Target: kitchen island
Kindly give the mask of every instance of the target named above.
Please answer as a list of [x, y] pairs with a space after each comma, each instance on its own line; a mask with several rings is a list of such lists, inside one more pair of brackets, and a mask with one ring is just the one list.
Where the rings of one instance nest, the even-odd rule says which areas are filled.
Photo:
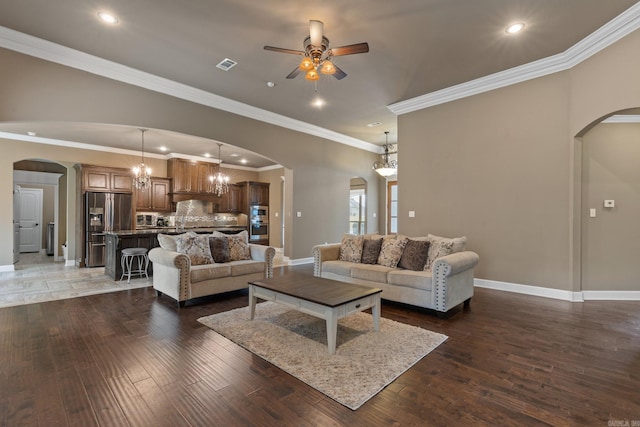
[[[151, 227], [133, 230], [129, 230], [105, 232], [105, 242], [106, 246], [105, 263], [105, 273], [115, 280], [120, 280], [122, 274], [121, 257], [122, 249], [131, 248], [142, 248], [151, 249], [159, 246], [157, 235], [160, 234], [177, 235], [189, 231], [201, 234], [207, 234], [216, 231], [228, 234], [235, 234], [247, 230], [247, 226], [224, 226], [222, 227], [196, 227], [180, 229], [176, 229], [176, 227]], [[153, 272], [152, 263], [149, 263], [148, 275], [151, 276]]]

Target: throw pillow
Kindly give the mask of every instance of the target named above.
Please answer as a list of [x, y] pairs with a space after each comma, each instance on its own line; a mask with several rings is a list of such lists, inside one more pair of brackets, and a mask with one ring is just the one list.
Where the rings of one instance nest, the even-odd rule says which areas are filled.
[[464, 250], [467, 242], [467, 237], [465, 236], [453, 238], [447, 238], [434, 235], [428, 234], [427, 238], [430, 242], [447, 241], [452, 241], [453, 243], [452, 252], [450, 253], [455, 253], [460, 252]]
[[368, 239], [364, 238], [361, 263], [366, 264], [376, 264], [378, 259], [382, 244], [382, 238], [375, 239]]
[[355, 235], [345, 234], [342, 239], [340, 249], [339, 260], [349, 262], [360, 263], [362, 258], [362, 254], [364, 237], [361, 235]]
[[447, 239], [431, 240], [430, 238], [429, 243], [428, 256], [427, 261], [424, 267], [424, 271], [430, 271], [436, 259], [453, 253], [454, 241], [451, 239]]
[[[232, 235], [235, 235], [233, 236], [243, 237], [245, 241], [245, 242], [249, 243], [249, 238], [248, 231], [244, 230], [240, 232]], [[230, 235], [228, 234], [217, 231], [213, 231], [211, 236], [216, 237], [225, 237], [225, 238]]]
[[185, 254], [191, 259], [191, 265], [200, 265], [213, 263], [213, 259], [211, 255], [209, 244], [209, 236], [205, 235], [198, 235], [195, 233], [190, 232], [176, 237], [177, 252]]
[[382, 244], [377, 264], [392, 268], [396, 268], [401, 258], [404, 249], [409, 239], [403, 237], [398, 239], [395, 236], [383, 238]]
[[404, 249], [400, 260], [398, 264], [398, 267], [405, 269], [416, 271], [422, 271], [426, 265], [430, 243], [427, 241], [418, 241], [409, 239]]
[[229, 243], [227, 237], [209, 237], [209, 243], [211, 254], [213, 258], [216, 263], [225, 263], [230, 261], [230, 254]]
[[174, 236], [162, 234], [158, 234], [157, 236], [160, 247], [165, 250], [175, 252], [177, 251], [177, 247], [176, 238], [179, 236]]
[[251, 259], [250, 247], [245, 238], [242, 234], [243, 232], [233, 235], [227, 235], [226, 238], [228, 239], [230, 258], [231, 261], [249, 260]]

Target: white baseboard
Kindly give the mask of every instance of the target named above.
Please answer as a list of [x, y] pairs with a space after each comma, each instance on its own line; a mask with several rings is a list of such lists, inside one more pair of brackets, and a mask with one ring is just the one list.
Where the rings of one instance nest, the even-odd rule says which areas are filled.
[[289, 265], [295, 266], [296, 265], [312, 264], [314, 262], [314, 258], [312, 257], [307, 257], [309, 258], [304, 258], [289, 260]]
[[542, 287], [481, 279], [474, 279], [474, 286], [484, 288], [535, 296], [537, 296], [574, 302], [583, 302], [587, 300], [615, 300], [640, 301], [640, 291], [588, 291], [590, 290], [575, 292]]
[[76, 266], [75, 260], [65, 260], [65, 266]]
[[630, 301], [640, 301], [640, 291], [612, 291], [590, 290], [581, 291], [585, 300], [607, 300]]
[[574, 292], [550, 288], [519, 284], [481, 279], [474, 279], [474, 286], [491, 289], [542, 297], [557, 299], [575, 302], [583, 302], [582, 292]]
[[12, 264], [10, 265], [0, 265], [0, 272], [11, 272], [15, 271], [14, 265]]

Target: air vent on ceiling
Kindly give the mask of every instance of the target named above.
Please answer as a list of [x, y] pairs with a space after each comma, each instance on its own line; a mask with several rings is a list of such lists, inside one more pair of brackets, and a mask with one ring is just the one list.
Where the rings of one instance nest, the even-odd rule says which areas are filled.
[[216, 65], [216, 67], [225, 71], [227, 71], [236, 65], [237, 65], [237, 62], [232, 60], [228, 58], [226, 58]]

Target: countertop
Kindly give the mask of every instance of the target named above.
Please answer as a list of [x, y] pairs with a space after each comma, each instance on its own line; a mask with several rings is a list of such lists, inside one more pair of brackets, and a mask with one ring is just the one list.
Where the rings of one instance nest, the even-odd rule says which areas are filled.
[[147, 227], [134, 230], [109, 231], [104, 233], [111, 235], [122, 236], [139, 235], [156, 234], [163, 233], [161, 234], [175, 235], [184, 233], [190, 231], [197, 233], [211, 233], [214, 231], [239, 231], [247, 230], [247, 226], [218, 226], [216, 227], [197, 227], [185, 228], [182, 230], [176, 230], [176, 227]]

